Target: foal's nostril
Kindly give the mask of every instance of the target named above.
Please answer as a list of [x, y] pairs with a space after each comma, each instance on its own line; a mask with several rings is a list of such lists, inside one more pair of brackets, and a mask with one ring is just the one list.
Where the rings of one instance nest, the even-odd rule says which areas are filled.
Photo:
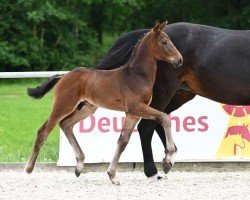
[[183, 63], [183, 58], [181, 56], [179, 59], [179, 65], [180, 67]]

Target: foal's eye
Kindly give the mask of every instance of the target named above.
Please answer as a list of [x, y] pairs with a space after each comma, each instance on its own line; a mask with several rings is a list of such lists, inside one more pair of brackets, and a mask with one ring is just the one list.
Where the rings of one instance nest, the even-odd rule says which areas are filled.
[[166, 42], [165, 40], [161, 42], [162, 45], [166, 45], [167, 44], [167, 40]]

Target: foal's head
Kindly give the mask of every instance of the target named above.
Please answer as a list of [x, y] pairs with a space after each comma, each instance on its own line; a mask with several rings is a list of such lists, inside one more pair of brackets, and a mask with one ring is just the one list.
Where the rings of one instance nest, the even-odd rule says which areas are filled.
[[183, 61], [182, 55], [180, 53], [173, 44], [172, 42], [166, 33], [163, 31], [167, 24], [167, 22], [165, 22], [161, 24], [157, 22], [155, 25], [148, 34], [149, 37], [151, 37], [151, 48], [153, 55], [154, 56], [156, 60], [160, 60], [165, 61], [174, 65], [174, 67], [178, 67], [182, 65]]

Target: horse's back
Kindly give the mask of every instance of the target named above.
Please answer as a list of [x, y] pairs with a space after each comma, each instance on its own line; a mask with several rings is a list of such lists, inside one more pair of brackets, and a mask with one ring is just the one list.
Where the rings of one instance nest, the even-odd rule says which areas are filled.
[[[185, 27], [187, 36], [183, 42], [186, 42], [185, 47], [186, 62], [185, 69], [187, 73], [184, 76], [185, 81], [194, 92], [201, 95], [216, 101], [223, 102], [229, 104], [250, 104], [250, 53], [249, 49], [250, 45], [250, 31], [230, 30], [208, 26], [183, 23], [184, 24], [177, 24], [178, 28]], [[184, 60], [185, 62], [185, 55]]]
[[[184, 65], [178, 70], [183, 72], [190, 71], [194, 74], [188, 78], [195, 80], [190, 80], [193, 84], [196, 80], [200, 85], [201, 92], [190, 89], [195, 93], [206, 97], [216, 101], [219, 101], [230, 104], [250, 104], [250, 86], [249, 88], [250, 82], [250, 53], [249, 49], [250, 43], [250, 31], [241, 31], [224, 29], [210, 26], [195, 24], [181, 22], [168, 25], [165, 31], [173, 43], [183, 56], [184, 60]], [[123, 64], [127, 63], [138, 40], [148, 30], [140, 30], [130, 32], [119, 38], [98, 65], [97, 68], [104, 69], [116, 68]], [[246, 98], [247, 94], [249, 98]]]
[[[240, 47], [244, 49], [249, 47], [250, 41], [250, 30], [233, 30], [214, 27], [205, 25], [195, 24], [183, 22], [178, 22], [180, 23], [175, 23], [168, 26], [165, 31], [173, 41], [174, 44], [179, 43], [178, 47], [183, 50], [183, 48], [187, 51], [193, 51], [195, 50], [202, 54], [202, 49], [207, 52], [210, 50], [214, 51], [216, 47], [216, 49], [221, 48], [222, 50], [229, 49], [232, 47]], [[184, 55], [189, 52], [183, 52]]]

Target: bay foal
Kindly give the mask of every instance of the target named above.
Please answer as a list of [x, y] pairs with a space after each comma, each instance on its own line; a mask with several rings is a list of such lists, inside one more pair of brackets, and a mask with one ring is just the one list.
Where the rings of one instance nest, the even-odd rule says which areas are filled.
[[[113, 184], [119, 184], [115, 177], [118, 161], [130, 138], [133, 129], [140, 118], [151, 119], [156, 120], [161, 123], [165, 130], [167, 147], [164, 163], [170, 166], [174, 165], [173, 156], [176, 152], [176, 148], [173, 141], [171, 133], [170, 120], [165, 113], [159, 111], [149, 107], [152, 97], [152, 92], [157, 70], [157, 60], [162, 60], [171, 63], [175, 66], [180, 66], [182, 63], [182, 56], [172, 43], [167, 35], [162, 31], [165, 27], [167, 23], [157, 24], [143, 38], [139, 45], [131, 62], [127, 66], [112, 70], [97, 70], [85, 68], [76, 68], [63, 76], [57, 75], [52, 77], [43, 83], [42, 85], [32, 89], [28, 89], [28, 94], [37, 99], [41, 98], [57, 83], [54, 95], [54, 102], [52, 111], [49, 117], [43, 125], [39, 129], [32, 154], [26, 168], [27, 173], [32, 173], [38, 153], [41, 147], [56, 124], [63, 130], [71, 145], [75, 153], [77, 163], [75, 171], [76, 176], [80, 175], [83, 169], [84, 155], [72, 131], [74, 125], [78, 122], [94, 113], [98, 107], [102, 107], [113, 110], [124, 111], [126, 116], [121, 134], [118, 140], [117, 149], [108, 169], [108, 175]], [[78, 104], [83, 101], [85, 102], [84, 106], [79, 109]]]

